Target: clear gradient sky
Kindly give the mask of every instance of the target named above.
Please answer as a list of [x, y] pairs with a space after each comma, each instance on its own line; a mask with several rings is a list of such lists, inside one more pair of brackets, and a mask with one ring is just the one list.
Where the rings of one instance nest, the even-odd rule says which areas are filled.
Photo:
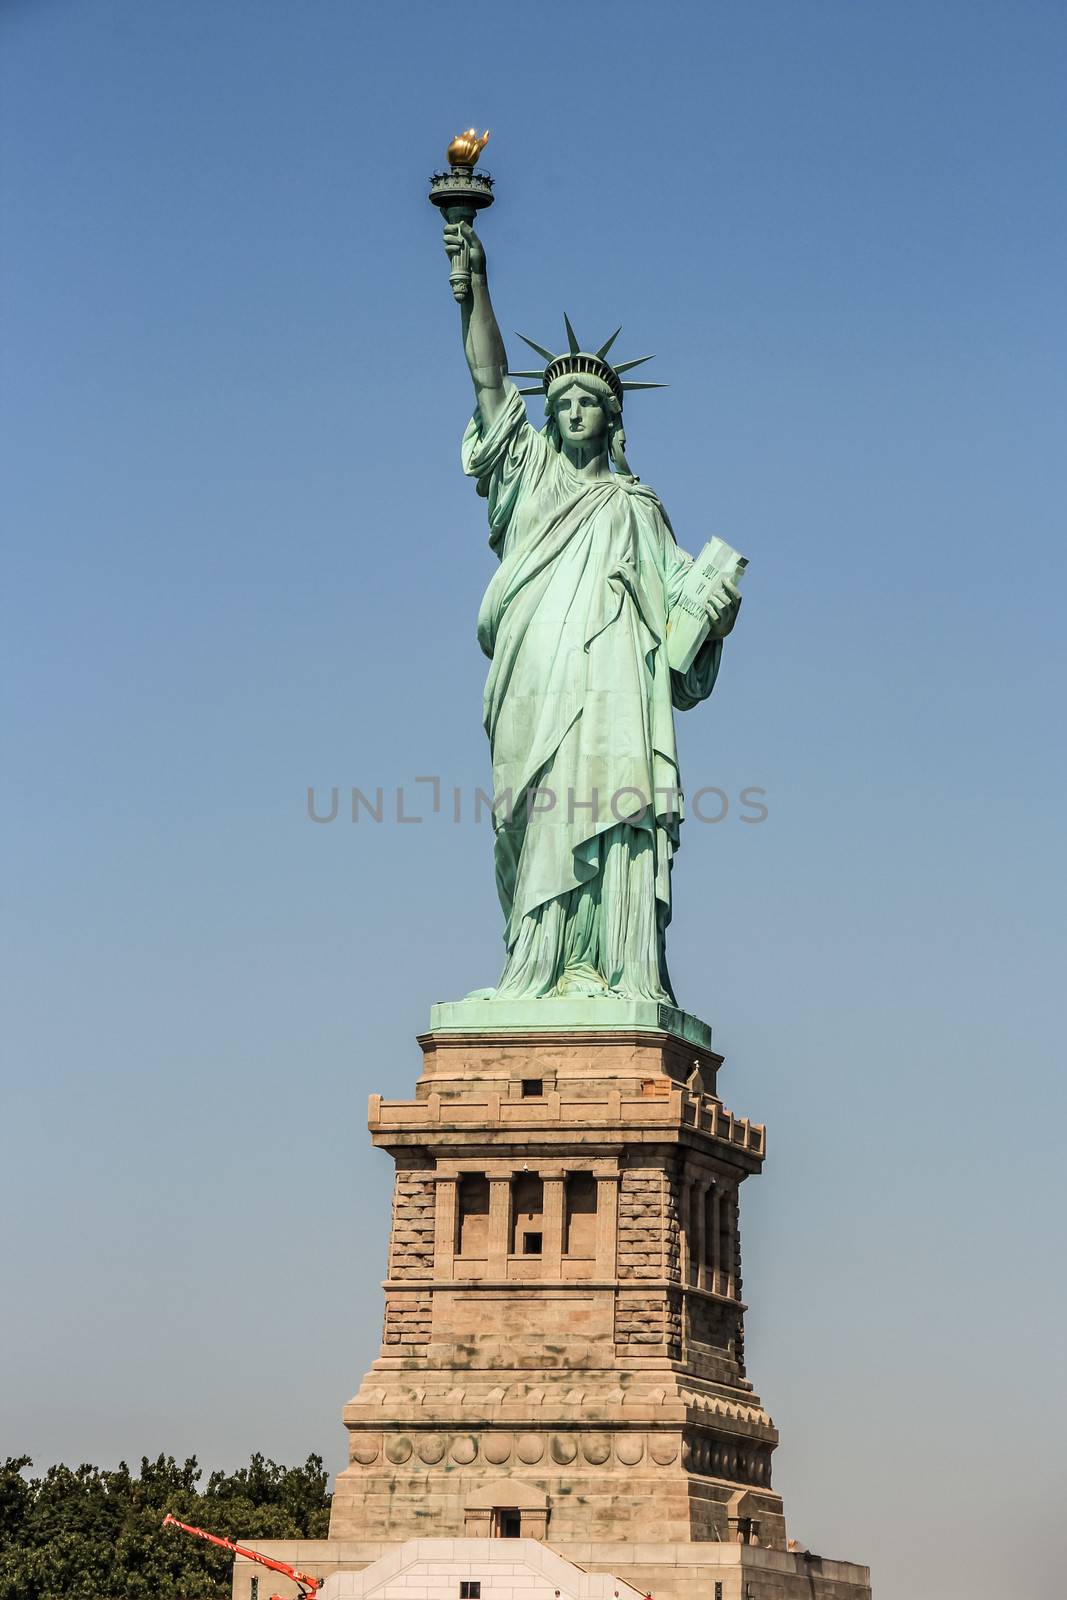
[[434, 817], [412, 826], [309, 822], [305, 788], [397, 786], [431, 773], [468, 794], [488, 777], [474, 617], [494, 561], [456, 447], [471, 401], [427, 178], [458, 126], [490, 126], [498, 202], [483, 227], [502, 326], [559, 341], [564, 309], [589, 340], [624, 322], [620, 354], [656, 352], [665, 390], [627, 402], [630, 462], [661, 494], [690, 551], [718, 531], [750, 555], [745, 606], [711, 702], [680, 720], [686, 785], [767, 789], [766, 823], [685, 824], [671, 952], [681, 1002], [715, 1024], [729, 1106], [770, 1126], [767, 1174], [745, 1186], [742, 1216], [751, 1375], [782, 1430], [776, 1477], [795, 1536], [826, 1554], [870, 1561], [879, 1600], [1047, 1600], [1062, 1583], [1063, 1275], [1063, 698], [1066, 12], [1051, 0], [740, 0], [725, 4], [364, 5], [315, 0], [9, 0], [0, 9], [4, 810], [4, 1228], [0, 1440], [38, 1464], [194, 1452], [208, 1465], [344, 1453], [339, 1411], [376, 1352], [391, 1172], [364, 1132], [368, 1092], [410, 1093], [430, 1003], [495, 979], [501, 952], [487, 827]]

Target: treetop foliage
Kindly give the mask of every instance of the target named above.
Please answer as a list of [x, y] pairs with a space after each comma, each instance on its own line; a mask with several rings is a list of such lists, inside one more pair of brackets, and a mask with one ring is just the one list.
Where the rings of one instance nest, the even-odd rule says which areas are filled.
[[224, 1537], [250, 1544], [266, 1539], [327, 1537], [329, 1518], [329, 1478], [320, 1455], [310, 1455], [302, 1467], [286, 1468], [259, 1454], [232, 1475], [214, 1470], [201, 1488], [203, 1473], [194, 1456], [182, 1463], [162, 1454], [153, 1461], [142, 1457], [139, 1476], [134, 1476], [124, 1461], [114, 1472], [87, 1465], [51, 1467], [42, 1479], [28, 1476], [30, 1457], [9, 1457], [0, 1469], [0, 1600], [228, 1600], [233, 1556], [228, 1552], [162, 1524], [165, 1513]]

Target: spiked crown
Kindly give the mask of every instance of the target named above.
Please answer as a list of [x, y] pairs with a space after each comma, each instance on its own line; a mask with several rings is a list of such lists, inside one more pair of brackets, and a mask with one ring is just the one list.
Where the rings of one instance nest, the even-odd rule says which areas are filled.
[[557, 354], [523, 335], [517, 336], [547, 362], [543, 369], [510, 372], [509, 376], [540, 379], [538, 386], [520, 389], [519, 393], [525, 395], [544, 394], [547, 403], [553, 389], [562, 380], [592, 380], [593, 385], [607, 390], [621, 410], [625, 391], [660, 388], [663, 384], [623, 381], [622, 375], [654, 357], [646, 356], [613, 365], [606, 358], [620, 332], [621, 326], [594, 352], [583, 351], [566, 313], [564, 320], [568, 344], [567, 352]]

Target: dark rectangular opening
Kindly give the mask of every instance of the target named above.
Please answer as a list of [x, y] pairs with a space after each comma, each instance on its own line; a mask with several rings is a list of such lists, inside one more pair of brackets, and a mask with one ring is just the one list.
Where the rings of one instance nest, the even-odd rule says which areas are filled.
[[539, 1079], [522, 1079], [521, 1092], [523, 1098], [537, 1098], [543, 1096], [543, 1080]]
[[457, 1195], [456, 1220], [456, 1252], [461, 1256], [486, 1257], [488, 1248], [488, 1225], [490, 1201], [489, 1183], [484, 1174], [463, 1174], [459, 1181]]
[[596, 1252], [597, 1208], [597, 1185], [592, 1173], [573, 1173], [567, 1176], [565, 1183], [564, 1216], [564, 1254], [594, 1258]]
[[528, 1253], [522, 1243], [523, 1234], [526, 1229], [539, 1232], [543, 1225], [544, 1206], [543, 1183], [540, 1176], [525, 1171], [513, 1177], [511, 1188], [511, 1205], [509, 1253]]
[[504, 1538], [521, 1538], [521, 1517], [518, 1508], [497, 1508], [494, 1513], [494, 1531], [497, 1537]]
[[481, 1590], [480, 1581], [465, 1580], [461, 1580], [459, 1587], [460, 1600], [480, 1600]]
[[523, 1255], [538, 1256], [542, 1254], [542, 1248], [543, 1236], [541, 1232], [524, 1232], [523, 1237]]
[[[710, 1271], [715, 1267], [717, 1240], [715, 1234], [716, 1207], [715, 1206], [715, 1191], [709, 1187], [704, 1196], [703, 1234], [704, 1248], [703, 1266]], [[715, 1284], [709, 1281], [709, 1287], [715, 1289]]]

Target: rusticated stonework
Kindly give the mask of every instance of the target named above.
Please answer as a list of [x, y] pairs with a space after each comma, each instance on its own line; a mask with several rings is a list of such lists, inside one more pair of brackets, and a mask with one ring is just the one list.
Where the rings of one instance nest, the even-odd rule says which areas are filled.
[[432, 1173], [422, 1169], [408, 1170], [398, 1166], [395, 1184], [392, 1228], [390, 1242], [390, 1277], [395, 1280], [430, 1280], [434, 1275], [435, 1194]]

